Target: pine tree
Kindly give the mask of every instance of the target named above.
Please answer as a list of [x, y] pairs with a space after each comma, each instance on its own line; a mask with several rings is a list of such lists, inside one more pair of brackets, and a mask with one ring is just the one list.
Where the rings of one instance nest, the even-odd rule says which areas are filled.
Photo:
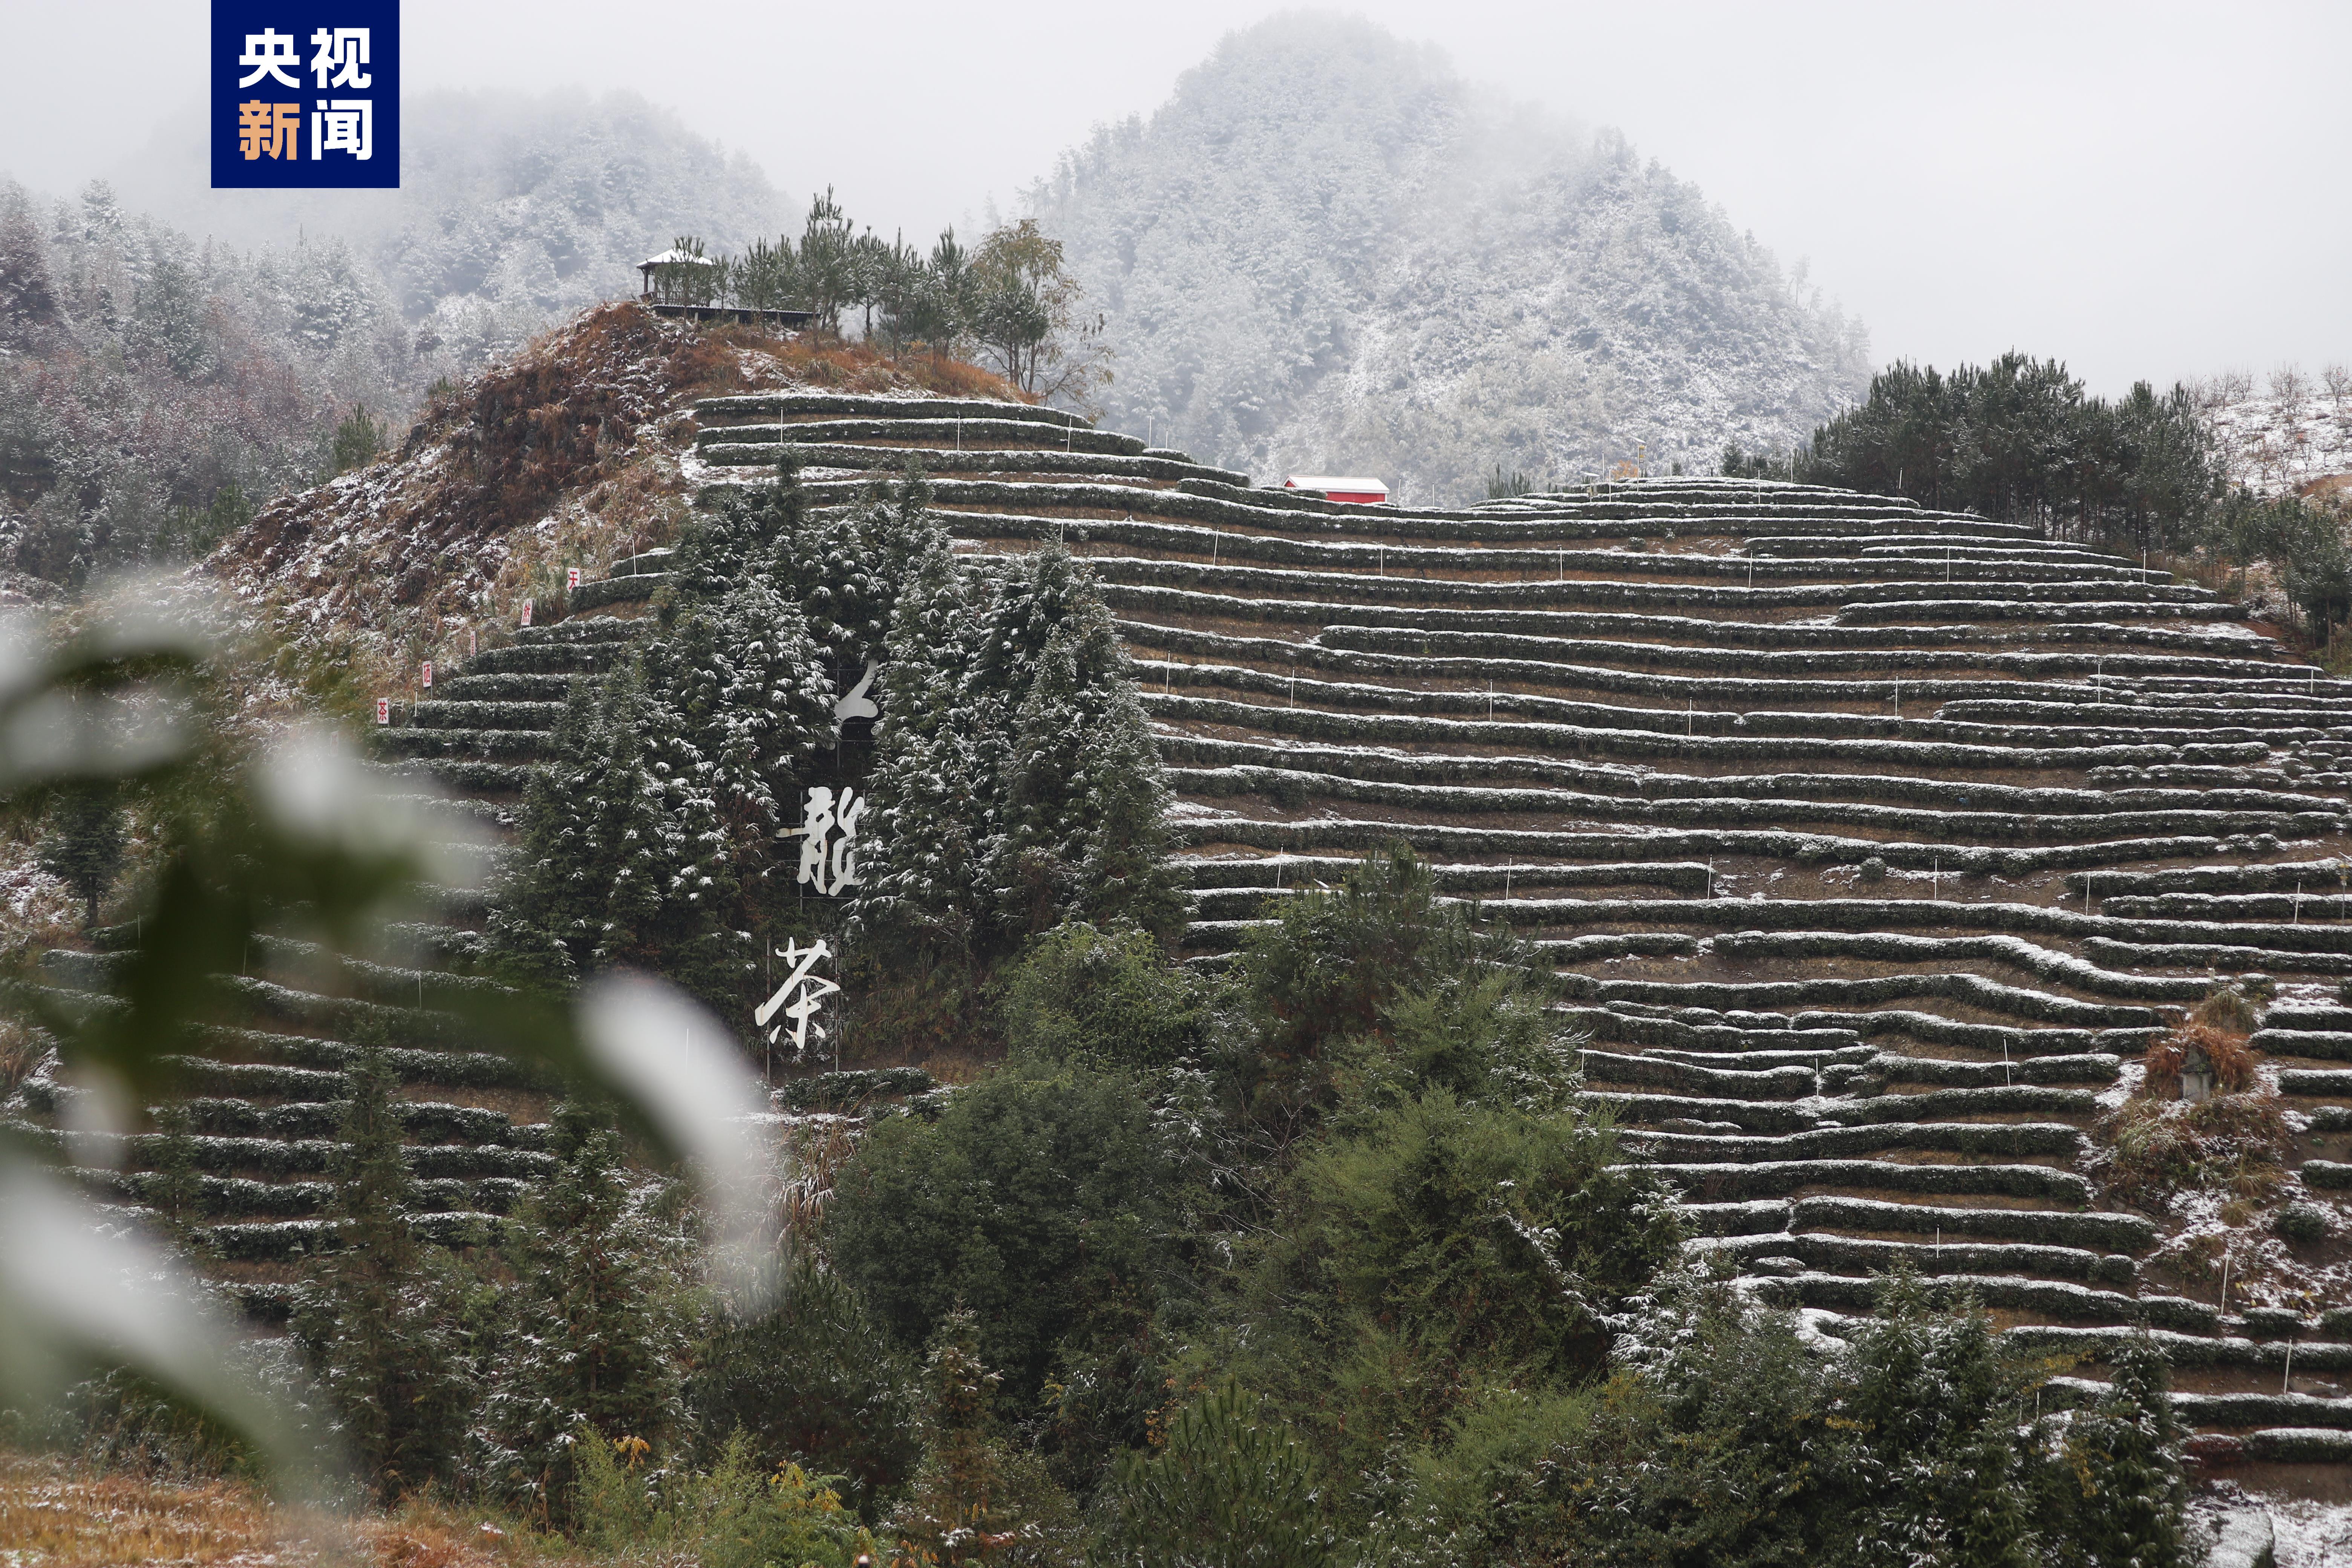
[[859, 905], [860, 926], [887, 939], [982, 959], [1066, 919], [1129, 920], [1164, 936], [1181, 920], [1182, 898], [1164, 864], [1166, 784], [1126, 655], [1096, 583], [1058, 540], [992, 573], [967, 572], [940, 546], [925, 552], [897, 607], [889, 643], [880, 751], [868, 786], [882, 826], [874, 875]]
[[333, 1165], [334, 1247], [310, 1266], [294, 1324], [346, 1443], [377, 1498], [385, 1501], [451, 1479], [471, 1405], [472, 1373], [460, 1321], [459, 1285], [447, 1257], [418, 1242], [410, 1224], [415, 1187], [404, 1160], [394, 1076], [380, 1047], [357, 1047], [346, 1068], [350, 1094], [341, 1118]]
[[13, 186], [0, 194], [0, 347], [37, 353], [53, 346], [64, 338], [65, 318], [51, 275], [45, 245], [21, 191]]
[[492, 896], [488, 924], [491, 947], [517, 968], [546, 983], [576, 981], [589, 932], [599, 928], [610, 883], [593, 833], [594, 763], [604, 749], [603, 695], [593, 683], [575, 680], [553, 737], [554, 761], [532, 775], [526, 791], [517, 849]]
[[555, 735], [557, 762], [532, 783], [526, 798], [520, 850], [493, 899], [490, 930], [493, 949], [543, 982], [568, 984], [638, 955], [641, 940], [652, 946], [652, 929], [676, 861], [678, 828], [664, 810], [667, 790], [647, 757], [649, 721], [639, 669], [633, 659], [600, 686], [578, 683]]
[[1004, 830], [996, 841], [987, 874], [1000, 922], [1017, 939], [1052, 928], [1060, 910], [1078, 901], [1077, 850], [1084, 838], [1089, 782], [1083, 766], [1088, 731], [1075, 649], [1066, 627], [1058, 627], [1038, 658], [1031, 681], [1016, 712]]
[[1239, 1386], [1231, 1382], [1197, 1396], [1176, 1415], [1158, 1452], [1122, 1454], [1107, 1491], [1118, 1563], [1136, 1568], [1319, 1568], [1335, 1557], [1332, 1530], [1322, 1521], [1310, 1454], [1284, 1421]]
[[2065, 1429], [2062, 1461], [2051, 1468], [2054, 1491], [2050, 1534], [2058, 1563], [2095, 1568], [2181, 1568], [2189, 1561], [2182, 1529], [2187, 1496], [2181, 1459], [2180, 1434], [2169, 1399], [2168, 1368], [2161, 1352], [2144, 1331], [2126, 1342], [2110, 1359], [2110, 1380], [2103, 1395], [2088, 1409], [2077, 1413]]
[[40, 844], [38, 858], [42, 869], [64, 882], [84, 907], [85, 925], [96, 927], [100, 903], [119, 876], [124, 857], [125, 825], [123, 809], [111, 786], [87, 785], [61, 792], [52, 808], [53, 830]]
[[[834, 738], [835, 654], [812, 634], [808, 602], [838, 613], [873, 599], [877, 555], [904, 527], [897, 510], [878, 504], [864, 524], [811, 521], [789, 456], [773, 488], [728, 500], [699, 525], [681, 551], [677, 584], [631, 658], [593, 689], [583, 682], [557, 736], [559, 761], [528, 799], [521, 852], [493, 908], [493, 944], [528, 972], [566, 983], [622, 963], [660, 971], [722, 1011], [735, 1011], [752, 984], [790, 883], [777, 872], [798, 800], [795, 784]], [[863, 654], [862, 626], [827, 620], [827, 636], [853, 654]]]
[[968, 955], [977, 917], [973, 866], [991, 793], [979, 768], [965, 706], [964, 677], [976, 654], [973, 609], [968, 581], [943, 539], [923, 552], [896, 605], [882, 665], [882, 717], [877, 727], [877, 754], [866, 785], [875, 805], [875, 846], [866, 862], [866, 882], [853, 916], [852, 932], [892, 946], [960, 959]]
[[996, 1428], [995, 1391], [999, 1377], [981, 1361], [973, 1314], [961, 1309], [949, 1314], [940, 1329], [925, 1367], [924, 1455], [908, 1498], [888, 1521], [904, 1556], [953, 1566], [976, 1562], [1045, 1564], [1078, 1562], [1076, 1511], [1034, 1456], [1014, 1450]]
[[640, 1211], [623, 1163], [621, 1140], [605, 1114], [573, 1100], [556, 1108], [550, 1148], [558, 1167], [514, 1225], [517, 1276], [500, 1379], [482, 1412], [494, 1484], [503, 1494], [538, 1508], [544, 1517], [562, 1517], [572, 1480], [572, 1447], [585, 1427], [603, 1441], [634, 1437], [656, 1445], [668, 1436], [680, 1384], [683, 1325], [664, 1238]]
[[1090, 584], [1043, 659], [1024, 705], [1013, 794], [1016, 811], [1029, 802], [1059, 802], [1044, 814], [1058, 821], [1054, 859], [1071, 868], [1074, 897], [1055, 912], [1056, 919], [1083, 918], [1097, 923], [1128, 921], [1166, 940], [1181, 925], [1186, 903], [1169, 864], [1164, 815], [1171, 796], [1126, 650], [1107, 608]]
[[1855, 1334], [1844, 1370], [1838, 1413], [1862, 1435], [1849, 1482], [1866, 1500], [1857, 1515], [1862, 1539], [1887, 1563], [1934, 1562], [1958, 1568], [2032, 1568], [2036, 1543], [2031, 1511], [2034, 1481], [2021, 1395], [2030, 1380], [2027, 1369], [2003, 1352], [1987, 1315], [1971, 1300], [1954, 1312], [1936, 1310], [1916, 1275], [1899, 1274], [1889, 1279], [1878, 1310]]

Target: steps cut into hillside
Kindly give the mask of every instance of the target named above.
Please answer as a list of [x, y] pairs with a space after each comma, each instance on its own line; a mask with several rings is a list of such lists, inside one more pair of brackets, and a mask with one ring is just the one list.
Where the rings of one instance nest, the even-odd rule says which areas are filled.
[[2352, 685], [2319, 676], [2201, 586], [2031, 529], [1827, 488], [1717, 479], [1640, 479], [1447, 510], [1354, 506], [1268, 489], [1035, 414], [982, 431], [903, 404], [806, 397], [705, 402], [698, 441], [710, 487], [760, 482], [790, 440], [818, 503], [840, 504], [919, 454], [956, 536], [976, 552], [1066, 538], [1100, 577], [1133, 653], [1172, 779], [1196, 909], [1188, 951], [1212, 963], [1298, 889], [1335, 880], [1353, 856], [1402, 837], [1434, 864], [1441, 885], [1538, 942], [1565, 976], [1590, 1089], [1682, 1193], [1702, 1238], [1770, 1296], [1831, 1320], [1864, 1311], [1896, 1265], [1970, 1288], [2012, 1333], [2087, 1361], [2143, 1323], [2165, 1344], [2208, 1459], [2284, 1468], [2352, 1458], [2352, 1321], [2335, 1243], [2221, 1290], [2167, 1249], [2181, 1225], [2102, 1205], [2088, 1169], [2091, 1125], [2131, 1089], [2144, 1048], [2221, 981], [2260, 973], [2280, 987], [2260, 1043], [2299, 1123], [2300, 1179], [2321, 1197], [2352, 1184], [2352, 1011], [2331, 1012], [2352, 962], [2347, 791], [2352, 791]]
[[[2179, 1261], [2183, 1225], [2103, 1205], [2089, 1173], [2090, 1126], [2133, 1088], [2146, 1047], [2221, 981], [2259, 973], [2279, 987], [2256, 1042], [2298, 1125], [2296, 1183], [2322, 1200], [2352, 1188], [2352, 685], [2318, 675], [2200, 586], [2029, 529], [1836, 489], [1718, 479], [1631, 480], [1449, 510], [1351, 506], [1272, 489], [1045, 409], [988, 402], [803, 393], [706, 400], [687, 472], [706, 496], [768, 481], [788, 440], [815, 506], [845, 505], [917, 459], [961, 549], [990, 554], [1064, 537], [1098, 576], [1129, 641], [1178, 796], [1173, 814], [1196, 903], [1188, 954], [1215, 963], [1278, 903], [1395, 838], [1432, 861], [1442, 888], [1523, 931], [1564, 975], [1591, 1092], [1682, 1194], [1700, 1238], [1764, 1292], [1831, 1323], [1865, 1310], [1895, 1266], [1969, 1287], [2019, 1339], [2084, 1360], [2145, 1323], [2174, 1363], [2182, 1410], [2208, 1459], [2275, 1476], [2352, 1460], [2352, 1310], [2340, 1243], [2299, 1249], [2250, 1237], [2230, 1297]], [[573, 679], [607, 668], [667, 564], [659, 551], [623, 561], [572, 596], [573, 616], [481, 653], [378, 739], [388, 768], [457, 793], [483, 821], [507, 824]], [[270, 1022], [221, 1044], [223, 1101], [206, 1169], [238, 1194], [285, 1185], [263, 1223], [299, 1226], [315, 1117], [349, 1020], [299, 991], [287, 973], [248, 981]], [[518, 1112], [507, 1129], [421, 1110], [451, 1214], [492, 1213], [530, 1160], [540, 1107], [512, 1086], [466, 1092]], [[432, 957], [467, 948], [480, 902], [455, 897], [413, 974], [384, 974], [379, 1016], [412, 1036], [419, 1104], [456, 1103], [430, 1054]]]

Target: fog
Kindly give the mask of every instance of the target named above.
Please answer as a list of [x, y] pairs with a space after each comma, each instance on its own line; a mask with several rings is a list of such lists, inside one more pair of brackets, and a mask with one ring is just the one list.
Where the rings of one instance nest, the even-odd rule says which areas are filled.
[[[1351, 8], [1401, 35], [1442, 47], [1465, 75], [1588, 123], [1612, 126], [1689, 181], [1868, 326], [1876, 359], [1977, 360], [2012, 346], [2064, 358], [2099, 391], [2234, 367], [2352, 361], [2351, 94], [2352, 8], [2339, 5], [1527, 5], [1378, 1]], [[711, 0], [688, 10], [594, 0], [499, 5], [405, 0], [406, 88], [630, 89], [756, 161], [790, 197], [829, 184], [864, 222], [919, 236], [1017, 206], [1021, 191], [1097, 124], [1150, 111], [1223, 34], [1285, 7], [1232, 0], [1145, 9], [1042, 3], [1002, 9], [916, 0], [882, 12]], [[102, 175], [136, 188], [159, 122], [190, 112], [203, 84], [205, 8], [178, 0], [39, 7], [18, 1], [0, 58], [0, 171], [54, 194]], [[178, 222], [206, 200], [187, 191]]]

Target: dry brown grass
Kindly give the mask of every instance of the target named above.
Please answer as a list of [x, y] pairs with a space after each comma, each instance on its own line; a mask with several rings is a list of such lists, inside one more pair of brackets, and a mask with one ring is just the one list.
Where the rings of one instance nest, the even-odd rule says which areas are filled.
[[93, 1475], [51, 1458], [0, 1452], [0, 1557], [16, 1568], [105, 1568], [131, 1563], [315, 1568], [496, 1568], [525, 1563], [557, 1568], [593, 1561], [566, 1552], [558, 1542], [509, 1528], [488, 1533], [480, 1520], [418, 1504], [394, 1513], [348, 1517], [278, 1506], [250, 1486], [228, 1482], [173, 1486], [118, 1475]]
[[2262, 1056], [2249, 1047], [2246, 1036], [2195, 1021], [2168, 1036], [2148, 1048], [2145, 1058], [2146, 1073], [2138, 1093], [2144, 1098], [2168, 1101], [2179, 1099], [2182, 1069], [2190, 1047], [2201, 1049], [2212, 1067], [2215, 1093], [2231, 1094], [2242, 1093], [2253, 1088]]
[[465, 384], [439, 392], [420, 414], [399, 449], [341, 482], [278, 498], [221, 547], [207, 566], [244, 598], [270, 606], [276, 631], [300, 648], [270, 667], [275, 683], [364, 721], [376, 694], [413, 696], [419, 660], [451, 661], [513, 627], [524, 602], [536, 602], [540, 619], [558, 605], [567, 566], [595, 570], [633, 551], [673, 542], [690, 511], [678, 458], [693, 441], [692, 399], [798, 384], [864, 393], [932, 393], [1027, 401], [1000, 378], [977, 366], [913, 353], [895, 361], [877, 349], [732, 325], [697, 328], [623, 301], [581, 313]]
[[[959, 360], [936, 360], [930, 355], [904, 355], [896, 360], [866, 343], [828, 343], [803, 336], [785, 342], [762, 336], [761, 346], [796, 380], [842, 393], [935, 393], [942, 397], [1000, 397], [1015, 402], [1037, 402], [994, 373]], [[724, 330], [724, 334], [751, 334], [748, 326]], [[700, 393], [707, 398], [720, 393]]]

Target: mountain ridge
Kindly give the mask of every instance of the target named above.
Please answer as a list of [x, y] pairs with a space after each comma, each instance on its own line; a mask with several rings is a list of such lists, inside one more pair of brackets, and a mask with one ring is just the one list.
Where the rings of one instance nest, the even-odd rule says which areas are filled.
[[1862, 330], [1802, 290], [1751, 237], [1735, 233], [1719, 208], [1610, 131], [1591, 134], [1530, 110], [1491, 108], [1433, 51], [1403, 43], [1367, 24], [1294, 15], [1228, 37], [1156, 112], [1101, 130], [1030, 192], [1031, 204], [1102, 310], [1119, 370], [1104, 398], [1108, 420], [1278, 482], [1283, 471], [1382, 471], [1396, 494], [1423, 502], [1477, 499], [1491, 467], [1563, 480], [1622, 461], [1708, 467], [1725, 442], [1782, 449], [1853, 397], [1867, 376]]

